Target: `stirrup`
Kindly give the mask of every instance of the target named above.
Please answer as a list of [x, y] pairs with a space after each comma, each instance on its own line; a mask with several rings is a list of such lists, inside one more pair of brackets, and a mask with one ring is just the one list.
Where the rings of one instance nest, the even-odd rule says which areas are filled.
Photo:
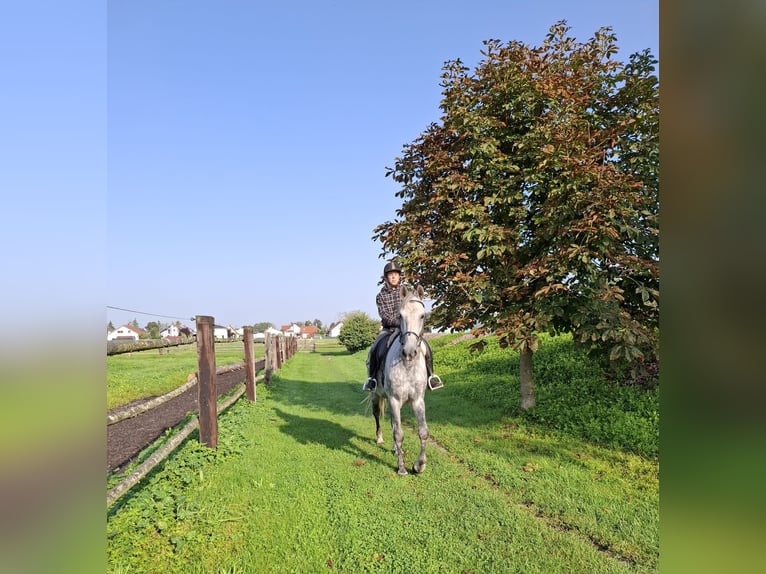
[[377, 382], [375, 378], [369, 377], [363, 386], [362, 390], [365, 391], [372, 391], [376, 388]]
[[431, 391], [436, 390], [443, 387], [444, 385], [439, 376], [434, 374], [429, 377], [428, 382], [428, 386]]

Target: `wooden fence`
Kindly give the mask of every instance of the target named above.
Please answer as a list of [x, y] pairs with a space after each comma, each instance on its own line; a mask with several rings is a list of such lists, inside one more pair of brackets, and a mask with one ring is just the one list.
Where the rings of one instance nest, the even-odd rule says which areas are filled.
[[158, 348], [162, 354], [164, 348], [169, 350], [170, 347], [192, 344], [196, 341], [193, 336], [190, 338], [182, 337], [177, 340], [173, 341], [166, 339], [161, 339], [115, 340], [107, 341], [107, 356], [134, 352]]
[[[199, 416], [185, 425], [170, 441], [140, 465], [127, 477], [107, 493], [107, 508], [111, 505], [136, 484], [188, 437], [195, 428], [199, 427], [199, 442], [211, 448], [216, 448], [218, 443], [217, 415], [245, 394], [247, 399], [254, 402], [256, 398], [256, 388], [255, 365], [253, 350], [253, 327], [244, 327], [245, 387], [221, 405], [217, 405], [216, 373], [214, 339], [213, 334], [214, 316], [196, 316], [198, 368], [197, 376]], [[267, 335], [265, 340], [264, 379], [270, 386], [273, 373], [279, 370], [283, 364], [297, 352], [297, 341], [294, 337], [275, 336]]]

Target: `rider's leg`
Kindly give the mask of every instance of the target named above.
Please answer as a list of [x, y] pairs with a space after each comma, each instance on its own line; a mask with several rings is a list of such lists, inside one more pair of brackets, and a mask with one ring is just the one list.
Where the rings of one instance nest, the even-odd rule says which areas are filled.
[[363, 391], [373, 391], [378, 383], [374, 377], [374, 375], [378, 369], [377, 350], [377, 346], [383, 337], [381, 333], [373, 343], [368, 351], [367, 366], [367, 379], [362, 388]]
[[375, 349], [375, 342], [373, 344], [368, 352], [367, 365], [367, 379], [362, 388], [363, 391], [373, 391], [376, 385], [376, 381], [371, 374], [374, 373], [377, 368], [375, 358], [376, 354]]

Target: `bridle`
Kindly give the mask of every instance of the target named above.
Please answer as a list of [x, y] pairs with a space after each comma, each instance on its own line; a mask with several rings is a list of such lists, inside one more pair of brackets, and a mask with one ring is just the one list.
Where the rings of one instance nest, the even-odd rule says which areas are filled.
[[[405, 339], [407, 335], [413, 335], [416, 337], [416, 341], [419, 346], [423, 340], [423, 330], [419, 333], [412, 331], [406, 331], [402, 328], [400, 328], [399, 340], [402, 347], [404, 347], [405, 343]], [[410, 300], [420, 303], [425, 308], [425, 304], [419, 299], [414, 298]], [[400, 325], [401, 323], [404, 321], [400, 321]]]

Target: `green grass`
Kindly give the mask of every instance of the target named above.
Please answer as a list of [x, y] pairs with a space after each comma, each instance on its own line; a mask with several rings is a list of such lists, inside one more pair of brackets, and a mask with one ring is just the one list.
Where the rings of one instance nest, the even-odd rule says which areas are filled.
[[[215, 451], [201, 446], [194, 434], [157, 470], [108, 512], [107, 545], [109, 572], [351, 572], [472, 572], [476, 573], [657, 572], [658, 556], [658, 463], [655, 456], [614, 444], [650, 445], [652, 441], [629, 438], [630, 430], [600, 425], [593, 439], [588, 439], [589, 425], [560, 426], [559, 422], [593, 413], [590, 394], [557, 390], [569, 373], [595, 387], [598, 373], [589, 370], [567, 339], [546, 340], [543, 347], [556, 348], [555, 360], [535, 363], [538, 404], [543, 414], [520, 414], [510, 395], [517, 394], [512, 351], [491, 351], [483, 356], [471, 356], [465, 343], [447, 347], [450, 338], [433, 341], [436, 370], [445, 381], [445, 388], [427, 395], [427, 412], [433, 443], [428, 450], [428, 467], [422, 475], [397, 476], [387, 421], [385, 446], [375, 445], [374, 423], [360, 388], [364, 378], [366, 352], [351, 354], [327, 341], [313, 353], [299, 353], [284, 365], [271, 388], [260, 385], [256, 404], [241, 400], [219, 417], [219, 447]], [[405, 408], [407, 465], [411, 465], [419, 448], [410, 407]], [[554, 417], [543, 406], [549, 395], [565, 413]], [[632, 407], [642, 401], [629, 395], [620, 404]]]
[[[158, 349], [148, 350], [126, 354], [107, 356], [107, 410], [129, 403], [134, 400], [158, 396], [184, 384], [190, 374], [194, 374], [198, 370], [197, 348], [195, 343], [176, 347], [163, 348], [161, 355]], [[215, 343], [216, 365], [220, 366], [237, 363], [244, 361], [244, 348], [242, 342]], [[264, 356], [265, 348], [263, 344], [254, 344], [254, 356], [256, 360]]]
[[494, 338], [487, 338], [487, 345], [481, 354], [469, 353], [468, 348], [474, 341], [468, 341], [455, 345], [448, 345], [455, 335], [433, 340], [434, 357], [440, 370], [453, 381], [456, 392], [471, 409], [470, 419], [475, 420], [484, 412], [486, 417], [494, 420], [498, 413], [509, 414], [528, 422], [554, 428], [578, 438], [656, 458], [659, 452], [659, 387], [647, 390], [637, 387], [624, 387], [608, 381], [598, 364], [589, 359], [585, 353], [575, 349], [570, 336], [551, 337], [543, 334], [541, 348], [534, 356], [535, 394], [537, 405], [533, 411], [525, 413], [520, 410], [519, 371], [519, 353], [506, 349], [501, 349]]

